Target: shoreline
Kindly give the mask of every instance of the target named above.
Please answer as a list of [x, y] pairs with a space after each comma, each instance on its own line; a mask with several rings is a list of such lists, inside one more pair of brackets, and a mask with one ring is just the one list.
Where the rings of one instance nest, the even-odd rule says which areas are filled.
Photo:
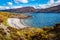
[[32, 26], [28, 26], [28, 25], [24, 23], [24, 19], [20, 19], [20, 23], [24, 25], [25, 26], [30, 27]]
[[25, 25], [23, 21], [23, 19], [13, 18], [8, 18], [7, 21], [9, 26], [20, 29], [27, 27], [29, 27]]

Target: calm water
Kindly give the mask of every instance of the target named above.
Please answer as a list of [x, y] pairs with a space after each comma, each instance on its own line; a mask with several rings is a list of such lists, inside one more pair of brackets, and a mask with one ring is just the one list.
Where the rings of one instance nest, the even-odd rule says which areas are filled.
[[54, 26], [55, 24], [60, 22], [60, 13], [30, 13], [28, 14], [27, 12], [27, 15], [31, 15], [32, 17], [24, 20], [25, 25], [26, 25], [34, 27], [39, 27], [50, 26]]

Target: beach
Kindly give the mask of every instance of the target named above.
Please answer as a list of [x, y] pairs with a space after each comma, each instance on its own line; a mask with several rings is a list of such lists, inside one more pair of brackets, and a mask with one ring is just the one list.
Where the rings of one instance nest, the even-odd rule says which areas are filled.
[[25, 25], [24, 24], [21, 20], [22, 20], [24, 19], [12, 18], [8, 18], [7, 21], [8, 25], [12, 27], [20, 29], [23, 28], [28, 27]]

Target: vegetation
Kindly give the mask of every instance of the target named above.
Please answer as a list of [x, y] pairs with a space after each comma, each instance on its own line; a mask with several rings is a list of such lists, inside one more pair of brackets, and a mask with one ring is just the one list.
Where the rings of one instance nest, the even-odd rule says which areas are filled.
[[3, 23], [3, 24], [7, 26], [7, 21], [6, 23], [7, 18], [11, 15], [10, 14], [9, 12], [0, 12], [0, 20], [1, 18], [0, 22], [2, 19]]
[[[9, 17], [11, 14], [9, 12], [0, 12], [0, 23], [3, 23], [4, 24], [4, 26], [7, 26], [7, 28], [8, 30], [7, 30], [7, 33], [5, 32], [4, 28], [2, 28], [0, 27], [0, 40], [59, 40], [60, 39], [60, 24], [57, 24], [54, 26], [53, 27], [45, 27], [45, 28], [33, 28], [33, 27], [29, 27], [29, 28], [17, 29], [12, 27], [13, 27], [7, 26], [7, 22], [6, 21], [7, 18], [9, 18]], [[8, 33], [8, 34], [7, 34]]]
[[[43, 29], [39, 28], [35, 28], [31, 27], [30, 28], [18, 29], [10, 27], [6, 27], [10, 30], [7, 32], [10, 34], [7, 35], [3, 28], [0, 28], [0, 40], [55, 40], [60, 39], [60, 32], [57, 31], [57, 33], [55, 29], [49, 28], [51, 30], [46, 31], [48, 30], [44, 30], [44, 27]], [[47, 29], [46, 27], [45, 29]], [[7, 37], [8, 37], [8, 38], [7, 39]]]

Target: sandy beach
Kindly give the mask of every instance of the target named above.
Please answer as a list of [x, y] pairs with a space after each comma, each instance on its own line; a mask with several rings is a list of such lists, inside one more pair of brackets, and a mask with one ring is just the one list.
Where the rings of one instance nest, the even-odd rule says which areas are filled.
[[28, 26], [24, 25], [25, 24], [21, 22], [23, 21], [20, 21], [24, 19], [12, 18], [8, 18], [7, 21], [8, 25], [12, 27], [20, 29], [23, 28], [24, 28]]

